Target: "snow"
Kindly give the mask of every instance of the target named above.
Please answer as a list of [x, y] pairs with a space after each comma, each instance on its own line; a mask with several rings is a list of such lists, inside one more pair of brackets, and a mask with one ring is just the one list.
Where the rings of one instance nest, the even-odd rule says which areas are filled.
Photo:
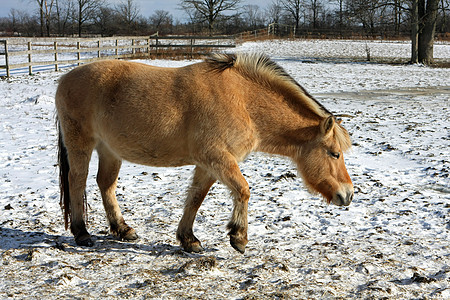
[[[329, 206], [318, 197], [307, 193], [299, 177], [291, 178], [296, 171], [292, 163], [284, 158], [254, 153], [240, 166], [250, 185], [252, 194], [249, 205], [249, 244], [243, 256], [230, 247], [225, 226], [231, 214], [231, 200], [225, 187], [219, 184], [213, 186], [198, 214], [194, 229], [206, 251], [200, 254], [190, 254], [182, 251], [175, 238], [176, 227], [181, 216], [184, 198], [193, 170], [191, 166], [176, 168], [154, 168], [124, 163], [120, 175], [118, 197], [126, 222], [135, 228], [141, 239], [135, 242], [120, 242], [110, 236], [99, 192], [95, 184], [96, 158], [94, 154], [88, 181], [89, 229], [97, 242], [93, 248], [78, 247], [64, 226], [59, 200], [56, 160], [56, 131], [54, 123], [54, 95], [61, 72], [42, 72], [32, 76], [20, 75], [1, 80], [0, 133], [0, 298], [161, 298], [249, 299], [254, 298], [395, 298], [406, 299], [417, 298], [450, 299], [450, 151], [450, 69], [429, 68], [416, 65], [386, 65], [367, 63], [349, 63], [303, 57], [321, 57], [313, 52], [297, 56], [295, 49], [306, 48], [303, 41], [243, 43], [236, 51], [267, 53], [323, 104], [337, 114], [348, 114], [343, 123], [352, 136], [353, 147], [345, 156], [347, 168], [355, 186], [355, 197], [350, 207]], [[340, 52], [351, 41], [324, 41], [328, 52]], [[176, 67], [197, 62], [158, 60], [144, 62], [153, 65]], [[396, 52], [402, 43], [384, 43], [379, 56], [388, 56]], [[450, 45], [442, 44], [442, 57], [449, 59]], [[319, 41], [308, 47], [320, 49]]]
[[[310, 61], [321, 60], [329, 60], [333, 61], [346, 60], [350, 58], [354, 60], [367, 60], [367, 52], [369, 52], [371, 58], [376, 60], [389, 59], [389, 61], [408, 61], [411, 56], [411, 41], [361, 40], [295, 40], [295, 42], [287, 40], [270, 40], [260, 42], [248, 42], [239, 47], [239, 51], [245, 51], [245, 52], [257, 50], [273, 57], [282, 58], [287, 58]], [[433, 50], [433, 57], [437, 60], [447, 60], [450, 56], [450, 50], [448, 42], [435, 42]]]

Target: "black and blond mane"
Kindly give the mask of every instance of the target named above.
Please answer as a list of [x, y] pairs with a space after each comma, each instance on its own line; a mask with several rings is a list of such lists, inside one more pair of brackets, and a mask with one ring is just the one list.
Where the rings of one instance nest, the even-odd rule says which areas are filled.
[[[263, 85], [278, 86], [292, 94], [296, 95], [296, 99], [300, 101], [319, 117], [326, 118], [334, 115], [329, 111], [319, 102], [312, 96], [280, 66], [268, 57], [260, 54], [239, 54], [213, 54], [206, 60], [210, 65], [212, 69], [220, 72], [230, 68], [234, 68], [244, 76]], [[339, 125], [335, 127], [335, 136], [343, 151], [349, 149], [351, 145], [350, 138], [347, 131]]]
[[268, 57], [260, 54], [213, 54], [207, 60], [213, 69], [220, 71], [233, 67], [246, 77], [265, 85], [273, 86], [275, 84], [292, 93], [296, 94], [300, 100], [316, 114], [322, 117], [326, 117], [332, 115], [326, 108], [315, 99], [280, 66]]

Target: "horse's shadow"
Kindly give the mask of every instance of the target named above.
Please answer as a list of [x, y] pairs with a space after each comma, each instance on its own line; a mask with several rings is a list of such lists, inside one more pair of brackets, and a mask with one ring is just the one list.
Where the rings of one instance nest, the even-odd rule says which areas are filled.
[[142, 243], [138, 240], [134, 242], [121, 241], [110, 235], [105, 235], [93, 236], [95, 243], [93, 247], [85, 247], [76, 245], [73, 236], [54, 235], [38, 231], [23, 231], [19, 229], [0, 227], [0, 250], [23, 250], [41, 248], [55, 248], [61, 251], [77, 253], [99, 252], [102, 253], [110, 252], [142, 254], [158, 257], [167, 256], [194, 257], [193, 258], [209, 255], [218, 249], [206, 248], [202, 254], [188, 253], [182, 250], [181, 246], [160, 242]]

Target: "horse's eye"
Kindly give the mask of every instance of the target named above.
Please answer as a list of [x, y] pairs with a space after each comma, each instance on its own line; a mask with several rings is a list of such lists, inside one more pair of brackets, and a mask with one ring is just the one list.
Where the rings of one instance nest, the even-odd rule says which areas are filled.
[[331, 157], [335, 159], [339, 159], [340, 157], [340, 153], [338, 152], [334, 152], [330, 151], [328, 152]]

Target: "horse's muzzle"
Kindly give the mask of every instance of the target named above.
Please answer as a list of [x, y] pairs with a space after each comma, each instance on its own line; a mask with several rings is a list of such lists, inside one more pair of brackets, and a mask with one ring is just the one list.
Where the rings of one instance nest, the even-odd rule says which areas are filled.
[[349, 186], [351, 187], [348, 187], [342, 191], [338, 191], [334, 196], [332, 200], [332, 203], [338, 206], [348, 206], [352, 202], [354, 194], [353, 187]]

